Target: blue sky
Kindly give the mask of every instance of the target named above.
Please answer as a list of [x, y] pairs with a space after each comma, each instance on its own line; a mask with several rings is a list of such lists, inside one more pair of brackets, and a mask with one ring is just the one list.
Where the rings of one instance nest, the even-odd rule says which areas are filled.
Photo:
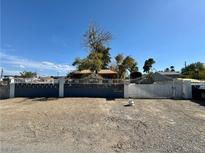
[[109, 45], [111, 48], [111, 54], [113, 57], [118, 53], [122, 53], [125, 55], [129, 55], [135, 58], [141, 71], [145, 60], [151, 57], [155, 59], [156, 63], [153, 67], [157, 70], [163, 70], [173, 64], [178, 71], [184, 66], [184, 62], [190, 63], [198, 61], [205, 62], [205, 0], [1, 0], [1, 33], [0, 56], [0, 67], [4, 69], [4, 74], [14, 74], [24, 70], [36, 71], [42, 75], [65, 75], [67, 71], [74, 69], [71, 64], [76, 57], [83, 57], [87, 54], [87, 50], [82, 45], [82, 37], [90, 22], [95, 22], [104, 29], [112, 33], [113, 39]]

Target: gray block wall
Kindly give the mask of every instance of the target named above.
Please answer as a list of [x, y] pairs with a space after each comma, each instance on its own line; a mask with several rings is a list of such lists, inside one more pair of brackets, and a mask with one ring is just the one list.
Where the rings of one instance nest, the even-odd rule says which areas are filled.
[[0, 99], [1, 98], [24, 97], [92, 97], [113, 98], [167, 98], [188, 99], [192, 99], [192, 89], [190, 81], [175, 81], [152, 84], [95, 84], [78, 84], [74, 83], [70, 84], [64, 82], [64, 79], [60, 79], [59, 83], [53, 84], [45, 83], [41, 84], [31, 83], [14, 83], [12, 80], [7, 87], [0, 87], [1, 93]]
[[10, 86], [8, 85], [0, 85], [0, 99], [5, 99], [10, 97], [9, 94], [10, 90]]
[[64, 87], [64, 97], [94, 97], [111, 98], [123, 98], [124, 96], [124, 85], [122, 84], [65, 84]]

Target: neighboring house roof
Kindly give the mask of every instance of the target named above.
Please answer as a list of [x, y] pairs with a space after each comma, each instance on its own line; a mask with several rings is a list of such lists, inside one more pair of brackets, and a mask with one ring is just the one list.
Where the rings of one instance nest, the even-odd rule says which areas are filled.
[[192, 83], [196, 83], [205, 82], [205, 80], [200, 80], [188, 78], [176, 78], [179, 80], [187, 81], [191, 81]]
[[82, 79], [86, 80], [93, 79], [98, 79], [102, 80], [103, 79], [100, 75], [96, 74], [92, 74]]
[[107, 69], [103, 69], [99, 71], [98, 74], [116, 74], [118, 73], [112, 70]]
[[89, 74], [93, 73], [89, 70], [81, 70], [83, 71], [78, 71], [72, 72], [75, 74]]
[[152, 76], [154, 82], [167, 81], [169, 81], [173, 79], [169, 76], [162, 74], [165, 72], [155, 72]]
[[65, 76], [49, 76], [54, 79], [65, 78]]
[[[114, 71], [109, 69], [102, 69], [97, 73], [100, 74], [116, 74], [118, 73]], [[92, 73], [91, 70], [84, 70], [80, 71], [75, 71], [74, 74], [91, 74]]]
[[39, 79], [45, 79], [43, 80], [54, 79], [51, 77], [39, 77]]
[[179, 75], [180, 77], [181, 73], [177, 72], [156, 72], [162, 75], [170, 76], [171, 75]]

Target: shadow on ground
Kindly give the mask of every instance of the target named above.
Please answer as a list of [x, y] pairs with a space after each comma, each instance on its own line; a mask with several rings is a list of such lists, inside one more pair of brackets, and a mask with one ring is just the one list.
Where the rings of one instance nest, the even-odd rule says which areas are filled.
[[107, 101], [115, 101], [115, 98], [106, 98]]
[[133, 106], [129, 104], [125, 104], [127, 105], [124, 105], [124, 107], [131, 107]]
[[205, 108], [205, 100], [198, 100], [195, 99], [191, 100], [193, 103], [196, 103], [200, 105], [200, 106], [204, 106]]
[[29, 98], [33, 100], [31, 101], [48, 101], [57, 100], [59, 98], [52, 98], [46, 97], [43, 97], [39, 98]]

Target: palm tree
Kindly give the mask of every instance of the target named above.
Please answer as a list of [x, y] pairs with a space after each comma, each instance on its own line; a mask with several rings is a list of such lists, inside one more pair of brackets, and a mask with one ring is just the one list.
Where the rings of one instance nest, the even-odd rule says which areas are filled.
[[118, 54], [115, 58], [115, 60], [118, 66], [119, 65], [122, 63], [124, 57], [123, 54]]
[[118, 73], [118, 78], [125, 78], [125, 73], [126, 75], [127, 70], [131, 73], [138, 70], [136, 61], [130, 56], [128, 56], [124, 58], [122, 54], [118, 54], [115, 58], [116, 64], [116, 69], [115, 69]]
[[135, 59], [131, 58], [133, 57], [128, 56], [123, 60], [122, 65], [124, 65], [126, 69], [127, 69], [131, 72], [137, 71], [138, 70], [137, 66], [137, 62], [136, 64]]
[[145, 60], [144, 67], [143, 65], [144, 72], [149, 73], [151, 68], [152, 68], [152, 66], [155, 62], [153, 58], [148, 58], [150, 59]]
[[78, 57], [77, 57], [72, 64], [73, 66], [77, 66], [75, 65], [79, 66], [82, 62], [82, 60]]

